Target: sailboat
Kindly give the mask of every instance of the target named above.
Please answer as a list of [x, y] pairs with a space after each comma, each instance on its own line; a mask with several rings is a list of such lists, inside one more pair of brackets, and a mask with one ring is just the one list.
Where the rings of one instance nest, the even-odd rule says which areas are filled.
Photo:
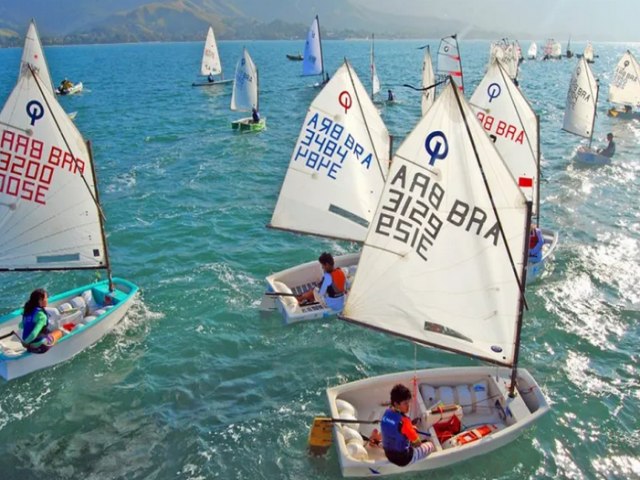
[[584, 57], [588, 63], [594, 63], [594, 51], [593, 46], [590, 41], [585, 47], [583, 54]]
[[584, 56], [579, 61], [573, 73], [567, 96], [563, 124], [563, 130], [576, 135], [589, 139], [588, 146], [580, 146], [576, 153], [576, 159], [584, 164], [593, 165], [601, 165], [610, 163], [611, 159], [601, 155], [591, 148], [596, 114], [599, 86]]
[[[230, 109], [234, 111], [252, 112], [254, 110], [259, 111], [259, 75], [258, 70], [246, 48], [243, 48], [243, 53], [236, 66]], [[266, 117], [261, 117], [258, 122], [255, 122], [252, 116], [239, 119], [232, 122], [232, 128], [241, 131], [262, 131], [266, 126]]]
[[[448, 466], [507, 445], [551, 409], [532, 375], [519, 366], [531, 202], [527, 201], [458, 88], [450, 83], [396, 152], [378, 208], [369, 229], [354, 282], [340, 319], [414, 342], [488, 362], [495, 365], [426, 369], [381, 375], [326, 389], [333, 425], [334, 438], [343, 476], [374, 476], [412, 472]], [[364, 445], [364, 439], [384, 413], [392, 386], [402, 384], [414, 392], [410, 414], [418, 430], [429, 433], [436, 450], [425, 458], [402, 468], [388, 461], [382, 448]], [[439, 438], [433, 425], [442, 419], [445, 409], [459, 417], [465, 429], [450, 439]], [[340, 423], [345, 417], [357, 420]]]
[[608, 111], [608, 115], [614, 117], [622, 119], [629, 119], [640, 118], [640, 111], [632, 111], [633, 107], [640, 108], [640, 65], [629, 49], [627, 50], [620, 59], [617, 65], [609, 87], [609, 101], [619, 106], [613, 107]]
[[[424, 54], [422, 68], [422, 89], [433, 86], [435, 82], [436, 84], [429, 44], [427, 45]], [[421, 100], [421, 111], [423, 117], [433, 104], [435, 100], [435, 87], [427, 90], [423, 90]]]
[[438, 76], [438, 80], [441, 80], [451, 76], [462, 93], [464, 93], [464, 83], [461, 59], [457, 38], [457, 33], [448, 37], [442, 38], [438, 50], [437, 68], [436, 72]]
[[560, 42], [555, 42], [553, 43], [552, 48], [551, 57], [554, 59], [562, 59], [561, 46]]
[[232, 82], [232, 79], [224, 79], [222, 67], [220, 58], [214, 33], [212, 26], [209, 26], [205, 42], [200, 70], [200, 75], [208, 78], [206, 82], [195, 82], [191, 85], [195, 87], [200, 87], [227, 84]]
[[302, 68], [302, 76], [310, 76], [321, 75], [321, 81], [313, 85], [317, 87], [324, 85], [326, 82], [323, 58], [321, 36], [318, 16], [316, 15], [310, 27], [307, 37], [305, 45]]
[[[348, 241], [363, 242], [387, 177], [391, 141], [389, 134], [378, 112], [352, 66], [346, 60], [310, 105], [291, 158], [270, 223], [268, 227], [280, 230]], [[286, 324], [327, 317], [336, 313], [321, 305], [300, 306], [294, 297], [313, 287], [322, 276], [321, 267], [316, 260], [271, 275], [266, 278], [267, 293], [263, 299], [262, 309], [279, 309]], [[359, 252], [335, 257], [336, 267], [342, 268], [349, 285], [359, 258]]]
[[511, 79], [515, 81], [517, 80], [518, 70], [520, 62], [515, 42], [511, 42], [506, 38], [500, 41], [492, 43], [490, 49], [490, 58], [489, 65], [493, 64], [496, 61], [500, 61]]
[[380, 92], [381, 88], [380, 81], [377, 72], [375, 64], [374, 45], [374, 36], [372, 33], [371, 50], [371, 55], [370, 53], [371, 58], [370, 62], [371, 66], [371, 99], [373, 100], [376, 94]]
[[99, 340], [119, 323], [132, 303], [138, 287], [129, 281], [112, 277], [104, 226], [104, 217], [100, 204], [91, 148], [58, 103], [48, 84], [42, 80], [33, 65], [27, 61], [23, 66], [17, 83], [0, 113], [1, 136], [0, 155], [8, 164], [7, 173], [0, 185], [0, 223], [3, 233], [0, 239], [0, 272], [107, 269], [108, 280], [81, 286], [49, 298], [49, 320], [51, 328], [56, 329], [61, 337], [45, 354], [29, 353], [22, 341], [20, 323], [23, 311], [19, 308], [0, 318], [0, 377], [10, 380], [67, 360]]
[[568, 44], [567, 43], [566, 57], [568, 58], [572, 58], [573, 56], [573, 51], [571, 50], [570, 41], [571, 37], [569, 37]]
[[537, 46], [536, 42], [532, 42], [528, 50], [527, 55], [528, 59], [535, 60], [537, 56]]
[[[495, 60], [489, 67], [487, 72], [471, 97], [470, 102], [478, 120], [489, 136], [527, 199], [532, 201], [532, 216], [534, 223], [540, 225], [540, 142], [539, 133], [540, 123], [539, 118], [524, 95], [511, 79], [509, 74], [500, 62]], [[526, 281], [530, 283], [539, 278], [543, 272], [546, 264], [555, 251], [558, 241], [558, 233], [549, 229], [541, 228], [544, 241], [542, 261], [533, 263], [528, 261]]]

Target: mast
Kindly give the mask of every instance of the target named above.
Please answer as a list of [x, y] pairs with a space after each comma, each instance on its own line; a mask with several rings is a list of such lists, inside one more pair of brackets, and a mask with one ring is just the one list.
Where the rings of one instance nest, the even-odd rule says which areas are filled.
[[463, 68], [461, 59], [461, 55], [457, 38], [457, 33], [451, 36], [455, 40], [456, 44], [456, 48], [458, 55], [458, 60], [460, 69], [461, 79], [461, 84], [463, 94], [464, 92], [464, 79]]
[[540, 218], [540, 190], [541, 168], [540, 131], [540, 116], [536, 113], [537, 147], [536, 157], [537, 169], [536, 192], [536, 222], [539, 226]]
[[[595, 119], [597, 114], [597, 107], [599, 92], [599, 81], [600, 80], [596, 79], [596, 93], [594, 105], [594, 112], [591, 129], [588, 148], [590, 149], [591, 147], [593, 136], [595, 123]], [[585, 63], [586, 65], [586, 61], [585, 59]]]
[[371, 98], [373, 101], [374, 95], [374, 75], [375, 71], [374, 42], [374, 35], [372, 32], [371, 53]]
[[90, 139], [85, 142], [89, 153], [91, 166], [91, 170], [94, 182], [95, 194], [95, 199], [99, 212], [99, 219], [102, 239], [103, 243], [106, 265], [110, 292], [114, 292], [114, 286], [112, 277], [112, 273], [105, 230], [104, 225], [104, 216], [100, 205], [98, 184], [93, 157], [93, 153]]
[[325, 78], [324, 71], [324, 63], [322, 46], [321, 35], [321, 31], [319, 23], [319, 18], [317, 14], [316, 16], [315, 16], [318, 27], [318, 38], [320, 46], [320, 59], [322, 68], [321, 73], [322, 79], [321, 83], [323, 83]]
[[512, 399], [515, 395], [516, 382], [517, 374], [517, 366], [519, 358], [519, 354], [521, 339], [521, 333], [524, 308], [524, 286], [526, 283], [526, 278], [529, 248], [528, 239], [530, 234], [531, 224], [532, 202], [527, 200], [527, 219], [525, 227], [526, 232], [525, 241], [523, 244], [523, 261], [521, 273], [521, 281], [520, 288], [521, 294], [519, 295], [518, 306], [518, 317], [516, 329], [514, 356], [511, 377], [511, 382], [509, 388], [509, 395]]

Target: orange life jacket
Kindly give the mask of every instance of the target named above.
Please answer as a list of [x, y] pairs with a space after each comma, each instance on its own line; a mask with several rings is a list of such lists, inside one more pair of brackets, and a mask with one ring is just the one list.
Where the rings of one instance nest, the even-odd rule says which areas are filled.
[[327, 294], [333, 298], [342, 296], [345, 292], [346, 282], [346, 277], [343, 271], [339, 268], [335, 268], [330, 274], [332, 279], [332, 284], [327, 289]]

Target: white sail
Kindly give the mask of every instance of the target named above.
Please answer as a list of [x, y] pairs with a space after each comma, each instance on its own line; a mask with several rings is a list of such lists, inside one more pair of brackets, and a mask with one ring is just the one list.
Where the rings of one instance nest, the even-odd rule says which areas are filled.
[[217, 46], [212, 26], [210, 26], [206, 37], [201, 66], [201, 75], [207, 76], [211, 74], [214, 75], [222, 74], [222, 68]]
[[614, 75], [609, 88], [609, 101], [614, 103], [632, 106], [640, 107], [640, 65], [631, 52], [627, 50], [618, 63], [615, 70]]
[[257, 68], [254, 63], [246, 48], [243, 48], [243, 54], [236, 66], [230, 109], [236, 111], [250, 111], [254, 108], [259, 109], [259, 97], [258, 84], [259, 80]]
[[303, 76], [316, 75], [323, 74], [324, 71], [323, 62], [321, 40], [318, 15], [316, 16], [313, 21], [309, 30], [305, 46], [303, 62]]
[[[354, 282], [341, 318], [400, 336], [421, 343], [486, 359], [501, 364], [513, 366], [519, 313], [519, 289], [526, 245], [527, 205], [524, 196], [462, 95], [450, 83], [400, 147], [393, 159], [382, 197], [368, 233]], [[503, 239], [507, 239], [514, 265], [513, 267]], [[500, 234], [494, 207], [497, 211], [504, 235]]]
[[529, 59], [535, 59], [537, 56], [537, 44], [534, 42], [533, 41], [528, 50], [528, 51], [527, 55]]
[[595, 117], [598, 92], [598, 85], [586, 60], [582, 57], [573, 73], [567, 96], [564, 115], [563, 128], [566, 131], [587, 138], [591, 138], [593, 134], [593, 126]]
[[591, 43], [588, 43], [584, 50], [583, 55], [587, 62], [591, 62], [591, 64], [594, 60], [594, 51], [593, 47]]
[[457, 84], [460, 91], [464, 93], [464, 85], [461, 59], [457, 39], [457, 35], [452, 35], [441, 40], [438, 52], [437, 69], [437, 73], [440, 79], [446, 78], [447, 76], [451, 76]]
[[374, 47], [374, 41], [372, 35], [371, 54], [371, 76], [372, 88], [371, 93], [372, 91], [372, 97], [380, 92], [381, 88], [380, 81], [377, 72], [375, 64]]
[[40, 79], [28, 70], [24, 70], [0, 113], [0, 162], [4, 165], [0, 175], [0, 269], [42, 269], [97, 268], [105, 266], [106, 260], [99, 211], [95, 200], [96, 191], [92, 160], [81, 134]]
[[554, 42], [552, 46], [552, 51], [551, 53], [552, 57], [557, 58], [561, 58], [562, 55], [561, 46], [560, 42]]
[[537, 193], [539, 148], [538, 135], [538, 118], [527, 100], [498, 61], [494, 61], [471, 97], [470, 102], [478, 120], [493, 142], [527, 199], [533, 201], [533, 211], [535, 216], [537, 207]]
[[[427, 46], [424, 54], [422, 70], [422, 89], [436, 84], [435, 79], [429, 45]], [[424, 116], [435, 100], [435, 87], [422, 92], [421, 108], [422, 114]]]
[[290, 162], [271, 221], [270, 227], [329, 237], [357, 241], [363, 241], [379, 200], [388, 170], [390, 141], [388, 132], [377, 110], [350, 64], [346, 60], [323, 89], [311, 103], [292, 154]]
[[42, 81], [41, 84], [53, 95], [54, 93], [53, 86], [41, 43], [36, 26], [35, 21], [31, 20], [26, 36], [20, 67], [20, 76], [31, 66]]
[[519, 62], [518, 52], [516, 48], [516, 42], [512, 43], [505, 39], [499, 42], [491, 43], [489, 67], [496, 61], [500, 61], [502, 65], [512, 80], [517, 78]]

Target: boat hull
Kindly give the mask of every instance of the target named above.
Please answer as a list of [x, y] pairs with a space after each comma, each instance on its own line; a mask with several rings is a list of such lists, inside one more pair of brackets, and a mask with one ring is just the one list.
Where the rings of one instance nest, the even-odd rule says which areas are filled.
[[[525, 430], [541, 418], [550, 408], [533, 377], [525, 370], [518, 370], [517, 380], [518, 392], [513, 399], [508, 394], [511, 370], [503, 367], [454, 367], [404, 372], [374, 377], [330, 388], [326, 391], [332, 418], [344, 418], [344, 401], [354, 408], [356, 419], [377, 420], [381, 418], [389, 401], [389, 393], [395, 384], [403, 384], [415, 393], [410, 416], [417, 421], [417, 430], [430, 432], [436, 449], [426, 458], [411, 465], [400, 467], [388, 461], [381, 447], [367, 446], [358, 449], [358, 459], [351, 456], [345, 437], [346, 432], [341, 424], [335, 422], [333, 439], [339, 458], [343, 477], [364, 477], [406, 473], [446, 467], [495, 450], [512, 442]], [[485, 424], [495, 425], [497, 430], [484, 437], [461, 446], [449, 446], [439, 442], [432, 425], [442, 417], [427, 413], [437, 402], [438, 397], [445, 404], [455, 403], [462, 406], [462, 424], [474, 426]], [[369, 437], [375, 425], [355, 424], [344, 425], [344, 427], [359, 429], [360, 433]], [[467, 394], [476, 400], [469, 402]], [[349, 443], [360, 441], [350, 438]]]
[[237, 130], [241, 132], [255, 132], [264, 130], [266, 127], [266, 117], [261, 118], [258, 123], [254, 123], [251, 117], [240, 119], [231, 123], [232, 129]]
[[529, 262], [527, 266], [527, 273], [526, 284], [529, 284], [539, 279], [545, 271], [545, 267], [547, 263], [553, 255], [557, 246], [559, 236], [557, 232], [547, 229], [541, 228], [542, 235], [544, 240], [542, 261], [533, 263]]
[[233, 79], [228, 79], [224, 80], [217, 80], [214, 82], [204, 82], [200, 83], [196, 82], [192, 83], [193, 88], [194, 87], [208, 87], [221, 85], [228, 84], [233, 82]]
[[629, 120], [640, 119], [640, 112], [636, 112], [632, 111], [629, 112], [621, 111], [615, 108], [612, 108], [606, 113], [611, 117], [624, 120]]
[[[35, 354], [27, 352], [21, 345], [15, 335], [0, 340], [0, 375], [7, 380], [11, 380], [26, 375], [35, 371], [53, 366], [66, 361], [97, 342], [114, 328], [122, 319], [131, 305], [138, 290], [137, 286], [132, 283], [122, 279], [114, 278], [115, 292], [108, 292], [108, 281], [104, 281], [87, 285], [50, 297], [49, 307], [54, 308], [71, 300], [87, 290], [91, 290], [95, 298], [109, 294], [115, 305], [96, 316], [88, 316], [84, 319], [89, 319], [86, 324], [78, 323], [76, 327], [64, 336], [47, 352], [43, 354]], [[0, 338], [14, 331], [18, 332], [23, 309], [18, 309], [0, 318]]]
[[[321, 280], [323, 274], [322, 269], [318, 261], [312, 261], [278, 272], [266, 277], [267, 292], [274, 292], [298, 295], [310, 289]], [[284, 323], [288, 324], [312, 320], [316, 320], [330, 317], [339, 313], [318, 304], [301, 307], [293, 296], [264, 296], [263, 305], [270, 304], [264, 309], [276, 309], [282, 314]], [[355, 253], [334, 257], [335, 266], [343, 269], [347, 277], [347, 289], [350, 285], [360, 258], [360, 253]]]
[[586, 148], [580, 148], [576, 153], [576, 160], [580, 163], [584, 165], [591, 166], [597, 166], [606, 165], [611, 163], [611, 158], [600, 155], [594, 151]]
[[303, 56], [301, 55], [296, 55], [286, 54], [287, 59], [293, 61], [301, 61], [303, 60]]
[[61, 88], [56, 89], [56, 94], [61, 95], [71, 95], [76, 94], [82, 92], [83, 88], [83, 84], [84, 83], [80, 82], [76, 84], [75, 84], [69, 89], [59, 89]]

